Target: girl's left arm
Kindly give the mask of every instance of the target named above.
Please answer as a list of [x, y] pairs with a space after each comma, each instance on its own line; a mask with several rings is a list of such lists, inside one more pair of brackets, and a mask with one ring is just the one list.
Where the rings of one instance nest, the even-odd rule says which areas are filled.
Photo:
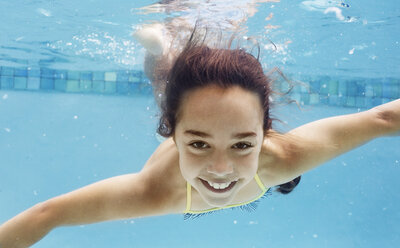
[[293, 130], [279, 138], [275, 138], [272, 136], [266, 144], [270, 146], [269, 150], [273, 150], [273, 154], [278, 158], [272, 168], [273, 174], [279, 182], [289, 181], [309, 170], [331, 159], [357, 147], [375, 138], [383, 136], [395, 136], [400, 134], [400, 99], [398, 99], [363, 112], [323, 119], [306, 124]]

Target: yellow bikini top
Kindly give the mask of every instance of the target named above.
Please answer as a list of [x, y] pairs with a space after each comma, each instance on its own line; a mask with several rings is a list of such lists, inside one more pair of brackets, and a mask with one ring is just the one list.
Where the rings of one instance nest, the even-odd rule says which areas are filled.
[[258, 200], [267, 193], [269, 189], [264, 186], [259, 177], [257, 173], [254, 178], [258, 185], [262, 191], [262, 193], [254, 199], [249, 201], [237, 204], [230, 205], [222, 207], [217, 207], [205, 210], [190, 210], [191, 208], [191, 191], [192, 187], [187, 181], [187, 195], [186, 210], [183, 212], [186, 214], [200, 214], [218, 210], [235, 207], [246, 205]]

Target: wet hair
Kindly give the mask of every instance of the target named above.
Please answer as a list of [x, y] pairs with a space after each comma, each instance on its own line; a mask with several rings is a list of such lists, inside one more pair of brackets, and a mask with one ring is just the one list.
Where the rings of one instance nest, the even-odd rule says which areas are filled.
[[299, 183], [301, 179], [301, 176], [298, 176], [298, 177], [289, 182], [288, 182], [277, 186], [279, 187], [275, 190], [283, 194], [287, 194], [291, 192]]
[[[264, 72], [261, 64], [258, 58], [240, 48], [233, 49], [219, 48], [212, 48], [206, 45], [204, 39], [200, 40], [195, 38], [194, 31], [183, 50], [178, 55], [168, 73], [165, 91], [161, 104], [161, 109], [162, 113], [157, 132], [164, 137], [169, 137], [174, 134], [176, 125], [179, 118], [180, 105], [185, 94], [196, 89], [211, 85], [226, 88], [237, 86], [256, 94], [259, 98], [263, 111], [263, 127], [265, 136], [271, 128], [272, 120], [270, 117], [270, 103], [269, 99], [271, 92], [271, 79]], [[292, 181], [278, 186], [277, 191], [286, 194], [292, 191], [300, 181], [300, 176]]]

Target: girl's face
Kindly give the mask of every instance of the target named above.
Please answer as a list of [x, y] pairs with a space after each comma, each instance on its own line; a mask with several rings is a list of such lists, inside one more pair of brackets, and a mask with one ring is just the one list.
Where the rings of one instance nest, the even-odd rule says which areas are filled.
[[182, 100], [178, 115], [177, 125], [175, 130], [174, 139], [179, 152], [179, 162], [182, 175], [199, 193], [204, 200], [211, 206], [219, 207], [228, 205], [237, 193], [254, 178], [258, 167], [259, 155], [263, 141], [263, 112], [258, 95], [237, 86], [224, 89], [214, 85], [210, 85], [202, 88], [196, 89], [185, 94]]

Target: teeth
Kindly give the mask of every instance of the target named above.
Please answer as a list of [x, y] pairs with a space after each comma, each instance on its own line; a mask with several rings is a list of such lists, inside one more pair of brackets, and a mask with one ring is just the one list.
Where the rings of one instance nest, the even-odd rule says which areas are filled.
[[224, 189], [228, 187], [232, 182], [226, 183], [215, 183], [207, 181], [210, 186], [216, 189]]

